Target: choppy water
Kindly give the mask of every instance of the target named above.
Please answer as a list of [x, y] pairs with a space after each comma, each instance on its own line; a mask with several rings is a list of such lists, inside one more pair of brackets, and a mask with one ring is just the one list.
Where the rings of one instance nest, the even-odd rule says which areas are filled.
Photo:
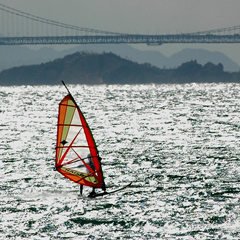
[[[1, 87], [0, 124], [1, 141], [0, 152], [1, 156], [0, 179], [0, 239], [178, 239], [240, 239], [240, 233], [240, 111], [240, 84], [192, 84], [190, 85], [171, 85], [69, 86], [76, 100], [79, 104], [91, 128], [100, 152], [107, 185], [113, 189], [133, 181], [132, 187], [124, 191], [97, 199], [78, 198], [79, 186], [65, 179], [58, 172], [54, 171], [54, 156], [58, 103], [67, 93], [63, 86], [21, 87]], [[84, 187], [84, 194], [87, 195], [91, 189]]]

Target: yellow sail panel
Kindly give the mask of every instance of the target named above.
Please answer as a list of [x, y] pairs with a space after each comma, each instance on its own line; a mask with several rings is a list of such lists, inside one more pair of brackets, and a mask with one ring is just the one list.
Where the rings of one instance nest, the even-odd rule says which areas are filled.
[[[62, 174], [64, 175], [68, 175], [70, 173], [72, 176], [72, 178], [75, 178], [75, 181], [81, 180], [84, 181], [88, 181], [94, 184], [97, 184], [98, 182], [98, 180], [93, 176], [89, 176], [89, 174], [79, 172], [75, 170], [67, 168], [62, 167], [61, 170], [62, 170]], [[64, 172], [65, 170], [65, 174]]]
[[73, 117], [74, 111], [76, 110], [76, 106], [75, 108], [73, 101], [66, 96], [61, 102], [59, 106], [59, 111], [58, 128], [57, 143], [60, 145], [56, 147], [60, 147], [58, 153], [57, 162], [59, 162], [61, 160], [62, 152], [64, 144], [66, 140], [65, 140], [69, 131], [69, 128]]

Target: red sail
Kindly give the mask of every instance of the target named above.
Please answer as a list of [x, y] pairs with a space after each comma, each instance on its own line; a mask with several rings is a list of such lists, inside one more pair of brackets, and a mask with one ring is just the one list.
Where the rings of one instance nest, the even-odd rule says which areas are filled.
[[90, 129], [87, 123], [83, 114], [80, 109], [71, 95], [71, 93], [63, 98], [59, 105], [58, 126], [57, 134], [56, 155], [56, 160], [55, 164], [56, 170], [60, 172], [64, 176], [69, 179], [79, 184], [97, 188], [100, 188], [104, 187], [103, 177], [100, 160], [98, 153], [97, 147]]

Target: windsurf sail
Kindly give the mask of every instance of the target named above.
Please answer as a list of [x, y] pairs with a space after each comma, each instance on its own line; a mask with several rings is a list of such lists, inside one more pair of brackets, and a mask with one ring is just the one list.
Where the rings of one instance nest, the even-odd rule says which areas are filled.
[[57, 130], [56, 156], [55, 163], [56, 170], [62, 174], [65, 177], [79, 184], [88, 186], [96, 188], [102, 188], [105, 192], [105, 186], [101, 164], [101, 159], [94, 139], [91, 131], [89, 127], [83, 114], [68, 89], [68, 94], [60, 101], [59, 108]]

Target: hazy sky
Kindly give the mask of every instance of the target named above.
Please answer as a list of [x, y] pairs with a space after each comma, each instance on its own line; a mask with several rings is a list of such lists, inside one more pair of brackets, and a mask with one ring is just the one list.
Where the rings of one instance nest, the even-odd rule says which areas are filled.
[[[163, 34], [170, 33], [191, 32], [209, 30], [240, 25], [240, 0], [0, 0], [0, 3], [34, 15], [53, 20], [69, 24], [77, 25], [86, 28], [90, 28], [103, 30], [130, 33], [157, 34], [155, 33]], [[134, 46], [142, 49], [157, 50], [167, 55], [169, 55], [184, 48], [203, 48], [214, 51], [215, 50], [222, 51], [240, 64], [240, 44], [229, 45], [225, 44], [204, 45], [182, 44], [170, 44], [156, 47], [151, 47], [142, 45]]]

